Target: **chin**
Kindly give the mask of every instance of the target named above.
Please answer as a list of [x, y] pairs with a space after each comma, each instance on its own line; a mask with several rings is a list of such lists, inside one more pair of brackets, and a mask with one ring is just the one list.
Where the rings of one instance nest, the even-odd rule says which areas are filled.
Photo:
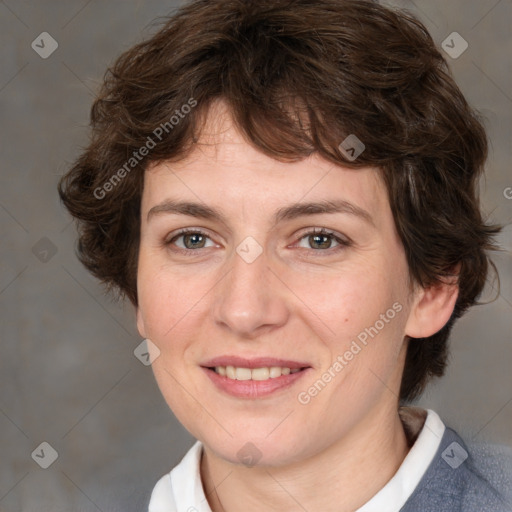
[[[286, 443], [286, 438], [277, 436], [271, 440], [272, 434], [267, 438], [261, 436], [261, 432], [257, 435], [251, 436], [250, 431], [243, 435], [227, 439], [209, 439], [207, 436], [202, 442], [218, 457], [229, 463], [249, 467], [277, 467], [291, 464], [301, 459], [303, 455], [297, 448], [297, 441]], [[289, 441], [297, 438], [287, 437]]]

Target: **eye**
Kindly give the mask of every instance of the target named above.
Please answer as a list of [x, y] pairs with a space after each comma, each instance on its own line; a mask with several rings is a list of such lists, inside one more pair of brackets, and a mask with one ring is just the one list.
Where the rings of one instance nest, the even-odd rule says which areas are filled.
[[[329, 251], [330, 252], [335, 252], [342, 250], [350, 245], [350, 241], [337, 236], [335, 233], [324, 228], [320, 228], [308, 232], [301, 236], [300, 241], [305, 240], [309, 247], [316, 251], [323, 252]], [[332, 246], [333, 241], [338, 245]]]
[[[318, 253], [323, 253], [328, 252], [329, 254], [340, 251], [352, 244], [348, 239], [343, 239], [334, 232], [322, 228], [316, 229], [316, 228], [305, 233], [300, 237], [299, 242], [305, 240], [309, 247], [307, 247]], [[197, 250], [215, 246], [207, 233], [199, 229], [184, 228], [177, 233], [164, 243], [167, 246], [174, 246], [173, 251], [189, 254], [197, 251]], [[206, 244], [209, 239], [211, 243], [208, 247]], [[181, 245], [177, 243], [181, 239]], [[333, 247], [333, 241], [337, 244]], [[298, 247], [304, 247], [302, 244]]]
[[[169, 245], [173, 245], [178, 239], [183, 239], [183, 245], [176, 244], [179, 250], [186, 252], [189, 252], [197, 249], [201, 249], [206, 248], [205, 241], [210, 239], [208, 235], [204, 232], [198, 229], [182, 229], [164, 244]], [[214, 245], [213, 243], [210, 247]]]

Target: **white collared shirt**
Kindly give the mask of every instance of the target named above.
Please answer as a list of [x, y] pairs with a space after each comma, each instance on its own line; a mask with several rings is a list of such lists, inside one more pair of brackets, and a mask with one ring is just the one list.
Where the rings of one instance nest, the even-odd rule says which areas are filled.
[[[396, 473], [386, 485], [356, 512], [398, 512], [403, 506], [412, 494], [432, 461], [438, 449], [445, 430], [445, 425], [436, 413], [431, 410], [427, 410], [427, 417], [419, 435]], [[148, 512], [212, 512], [204, 493], [200, 473], [200, 464], [203, 446], [198, 440], [190, 449], [178, 465], [169, 473], [163, 476], [154, 487], [149, 504]]]

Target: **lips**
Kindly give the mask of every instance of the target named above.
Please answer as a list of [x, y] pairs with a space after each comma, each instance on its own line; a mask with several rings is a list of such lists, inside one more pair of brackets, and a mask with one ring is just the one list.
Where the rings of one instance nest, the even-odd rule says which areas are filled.
[[[243, 358], [245, 357], [228, 355], [213, 358], [202, 363], [201, 366], [206, 375], [219, 391], [237, 398], [246, 399], [256, 399], [268, 397], [292, 387], [298, 380], [303, 379], [305, 374], [313, 371], [310, 363], [293, 360], [271, 357]], [[259, 375], [256, 379], [254, 373], [265, 368], [269, 370], [268, 376]], [[277, 370], [278, 375], [271, 376]], [[251, 378], [251, 369], [253, 373]]]

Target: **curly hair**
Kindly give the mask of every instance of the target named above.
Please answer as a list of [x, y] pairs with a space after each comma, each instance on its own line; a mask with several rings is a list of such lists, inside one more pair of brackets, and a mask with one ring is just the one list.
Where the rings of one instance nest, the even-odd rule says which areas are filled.
[[[283, 162], [299, 161], [315, 152], [335, 164], [353, 168], [372, 166], [379, 168], [385, 181], [396, 228], [406, 253], [411, 281], [427, 287], [456, 274], [460, 292], [450, 321], [437, 333], [425, 339], [410, 339], [399, 399], [409, 402], [420, 394], [431, 377], [443, 375], [447, 362], [449, 334], [455, 320], [478, 300], [491, 263], [485, 251], [497, 248], [493, 240], [501, 227], [487, 224], [480, 211], [477, 186], [487, 155], [487, 137], [477, 112], [470, 107], [452, 78], [447, 65], [425, 27], [409, 13], [366, 0], [193, 0], [176, 11], [153, 36], [124, 52], [107, 72], [91, 111], [91, 141], [59, 183], [59, 196], [78, 224], [78, 258], [109, 290], [137, 305], [137, 262], [144, 173], [149, 164], [185, 158], [194, 148], [211, 101], [221, 99], [228, 103], [237, 129], [261, 152]], [[364, 143], [365, 151], [355, 159], [349, 158], [339, 144], [352, 134]]]

